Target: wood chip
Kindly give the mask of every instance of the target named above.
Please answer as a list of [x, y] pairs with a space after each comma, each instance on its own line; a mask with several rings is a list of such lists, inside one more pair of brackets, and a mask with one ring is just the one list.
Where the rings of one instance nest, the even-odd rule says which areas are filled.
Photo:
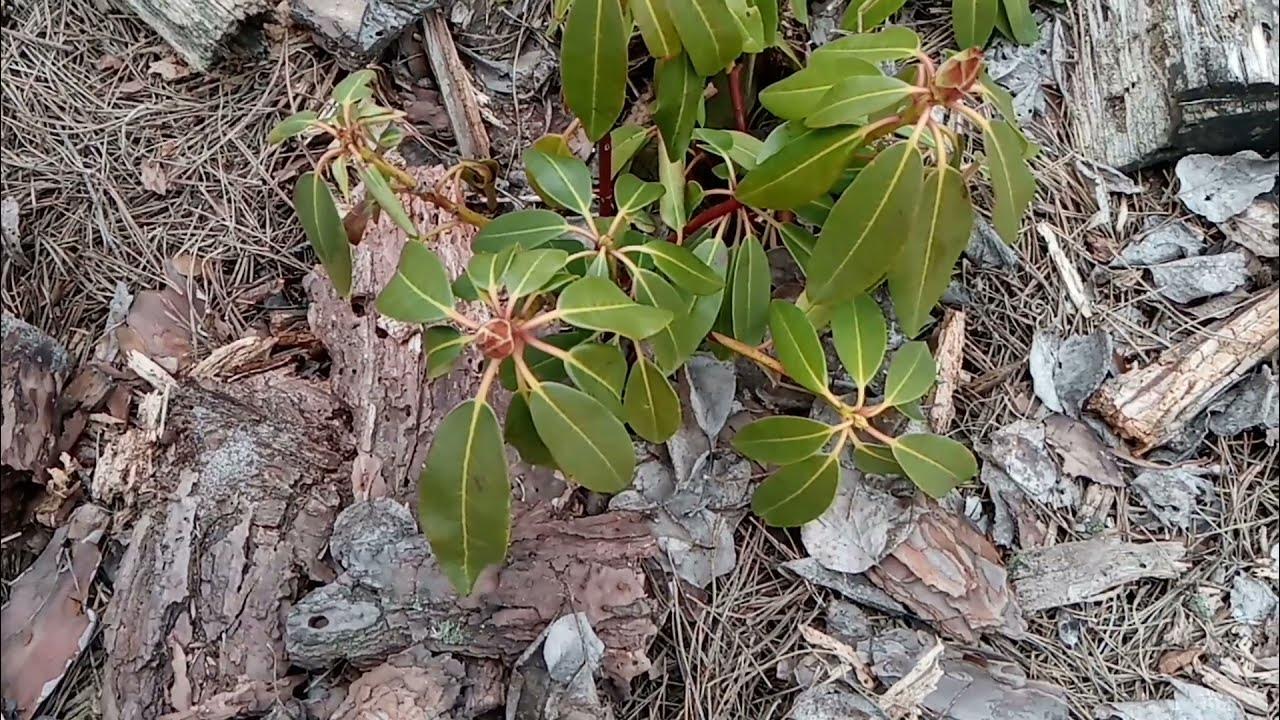
[[1066, 254], [1059, 242], [1056, 234], [1051, 225], [1042, 221], [1036, 227], [1038, 232], [1046, 244], [1050, 257], [1063, 280], [1066, 291], [1073, 304], [1081, 315], [1086, 318], [1091, 318], [1094, 313], [1092, 300], [1078, 271]]
[[954, 394], [961, 380], [966, 319], [965, 313], [959, 310], [947, 309], [940, 325], [935, 356], [938, 368], [938, 380], [928, 414], [931, 427], [935, 433], [946, 435], [955, 417]]
[[1176, 542], [1128, 543], [1108, 536], [1026, 551], [1018, 554], [1010, 572], [1017, 598], [1026, 612], [1034, 612], [1076, 603], [1100, 600], [1108, 591], [1141, 578], [1174, 578], [1180, 576], [1189, 566], [1182, 561], [1186, 554], [1185, 546]]

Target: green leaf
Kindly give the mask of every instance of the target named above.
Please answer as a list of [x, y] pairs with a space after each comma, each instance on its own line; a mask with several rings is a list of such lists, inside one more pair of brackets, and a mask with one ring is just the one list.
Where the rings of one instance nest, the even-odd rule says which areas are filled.
[[[679, 291], [658, 274], [652, 271], [642, 268], [632, 277], [634, 285], [636, 299], [646, 305], [665, 309], [671, 311], [674, 318], [686, 314], [691, 309], [692, 297]], [[669, 328], [669, 323], [664, 329]]]
[[399, 227], [411, 237], [416, 237], [419, 231], [409, 217], [389, 183], [379, 170], [371, 166], [365, 166], [360, 169], [358, 174], [364, 184], [368, 194], [374, 201], [394, 222]]
[[809, 21], [808, 0], [790, 0], [790, 5], [793, 14], [798, 22], [808, 27]]
[[348, 159], [344, 156], [339, 156], [330, 165], [330, 171], [339, 189], [341, 196], [345, 200], [349, 200], [351, 193], [350, 179], [348, 169]]
[[403, 247], [396, 272], [376, 300], [376, 309], [381, 314], [404, 322], [426, 324], [443, 319], [453, 310], [454, 300], [449, 279], [442, 263], [434, 253], [419, 242], [411, 241]]
[[773, 47], [777, 42], [777, 38], [779, 22], [779, 5], [778, 0], [750, 0], [759, 12], [764, 36], [764, 45]]
[[615, 188], [615, 196], [619, 214], [626, 215], [633, 215], [660, 199], [665, 191], [661, 184], [653, 182], [646, 182], [629, 173], [618, 176]]
[[718, 273], [697, 257], [695, 253], [686, 247], [662, 240], [653, 240], [642, 246], [634, 247], [632, 251], [649, 255], [658, 269], [681, 288], [696, 295], [707, 295], [721, 290], [724, 285], [723, 279]]
[[814, 51], [810, 59], [810, 64], [821, 64], [852, 59], [870, 63], [877, 63], [908, 58], [913, 56], [921, 47], [920, 37], [909, 28], [902, 26], [892, 26], [878, 32], [849, 35], [830, 42]]
[[508, 444], [515, 448], [523, 460], [528, 464], [558, 469], [549, 450], [538, 435], [524, 394], [514, 393], [509, 403], [504, 428], [504, 435]]
[[268, 135], [267, 140], [269, 144], [276, 145], [292, 137], [299, 135], [311, 127], [318, 118], [317, 112], [309, 110], [305, 110], [293, 114], [283, 120], [274, 127]]
[[529, 400], [530, 411], [539, 435], [562, 472], [573, 482], [598, 492], [616, 492], [630, 485], [635, 466], [635, 452], [630, 438], [623, 424], [598, 401], [583, 392], [558, 383], [544, 382], [532, 390]]
[[764, 50], [767, 46], [765, 42], [763, 25], [759, 10], [749, 0], [726, 0], [726, 4], [737, 27], [741, 38], [743, 53], [758, 53]]
[[823, 195], [839, 177], [853, 152], [861, 142], [861, 135], [857, 129], [844, 127], [809, 130], [798, 136], [747, 174], [737, 186], [735, 196], [743, 203], [755, 208], [780, 209], [794, 209]]
[[471, 259], [466, 270], [475, 287], [494, 296], [504, 286], [504, 279], [516, 255], [516, 248], [512, 246], [497, 253], [476, 253]]
[[681, 407], [676, 392], [658, 367], [645, 359], [643, 355], [638, 355], [627, 380], [624, 401], [626, 421], [639, 436], [653, 443], [664, 442], [672, 436], [681, 424]]
[[468, 595], [481, 571], [504, 560], [510, 535], [510, 492], [506, 458], [501, 431], [493, 410], [483, 401], [469, 400], [454, 407], [437, 429], [420, 478], [418, 511], [421, 525], [430, 543], [434, 556], [460, 595]]
[[[671, 374], [695, 352], [714, 324], [721, 307], [724, 291], [723, 287], [713, 293], [696, 297], [688, 313], [676, 316], [668, 326], [648, 340], [654, 355], [654, 360], [664, 374]], [[710, 238], [698, 245], [693, 251], [695, 256], [713, 270], [723, 286], [728, 263], [728, 250], [719, 238]]]
[[333, 99], [339, 106], [345, 106], [372, 97], [372, 90], [370, 86], [376, 76], [373, 70], [363, 69], [350, 74], [334, 87], [332, 94]]
[[769, 307], [769, 327], [777, 357], [787, 374], [803, 387], [818, 395], [826, 395], [828, 390], [826, 357], [817, 333], [801, 309], [790, 301], [774, 300]]
[[923, 424], [926, 420], [918, 400], [897, 405], [894, 409], [906, 418]]
[[563, 321], [581, 328], [615, 333], [636, 340], [651, 336], [670, 323], [674, 313], [668, 310], [639, 304], [631, 300], [610, 280], [597, 277], [588, 277], [577, 281], [565, 288], [560, 295], [557, 309]]
[[731, 301], [731, 318], [734, 338], [749, 345], [758, 345], [763, 339], [769, 316], [769, 307], [771, 292], [771, 276], [766, 254], [759, 240], [752, 234], [741, 240], [734, 250], [734, 266], [732, 274]]
[[730, 160], [747, 171], [754, 169], [757, 164], [757, 159], [764, 149], [763, 141], [749, 134], [734, 130], [724, 131], [730, 136], [732, 143], [729, 149]]
[[994, 205], [992, 209], [992, 221], [1000, 236], [1009, 244], [1016, 243], [1021, 218], [1035, 197], [1035, 180], [1022, 154], [1018, 135], [1008, 123], [1001, 121], [991, 121], [984, 129], [984, 145], [987, 155], [986, 167], [992, 186], [994, 197]]
[[876, 66], [859, 58], [839, 56], [832, 56], [821, 62], [811, 62], [808, 66], [761, 90], [758, 99], [765, 108], [778, 117], [787, 120], [801, 120], [818, 109], [825, 94], [835, 85], [853, 75], [883, 75]]
[[919, 487], [934, 499], [940, 499], [957, 486], [976, 475], [978, 470], [976, 460], [967, 448], [955, 440], [931, 434], [913, 434], [899, 437], [893, 445], [893, 454], [907, 476]]
[[479, 252], [495, 253], [510, 246], [516, 246], [527, 249], [539, 247], [562, 235], [569, 230], [569, 224], [564, 218], [552, 211], [543, 209], [528, 209], [512, 212], [495, 218], [485, 225], [475, 236], [472, 245], [474, 251]]
[[855, 466], [861, 471], [865, 473], [883, 475], [903, 475], [905, 472], [894, 457], [893, 450], [887, 445], [872, 443], [864, 443], [857, 446], [854, 451], [854, 458]]
[[865, 32], [879, 25], [895, 13], [905, 4], [905, 0], [852, 0], [841, 22], [841, 28], [854, 32]]
[[627, 374], [627, 363], [620, 348], [615, 345], [608, 345], [597, 343], [584, 343], [574, 347], [569, 354], [569, 359], [565, 360], [565, 369], [578, 388], [598, 401], [611, 411], [615, 416], [623, 417], [623, 410], [621, 400], [623, 389]]
[[880, 75], [855, 75], [844, 80], [832, 87], [822, 99], [816, 111], [804, 120], [808, 126], [817, 128], [858, 123], [864, 121], [868, 115], [893, 107], [913, 94], [913, 87], [898, 78]]
[[994, 28], [1000, 0], [952, 0], [952, 23], [958, 47], [964, 49], [975, 47], [981, 48], [986, 45]]
[[561, 73], [563, 93], [568, 106], [580, 120], [587, 137], [594, 143], [608, 133], [621, 113], [625, 100], [629, 23], [625, 23], [620, 0], [575, 0], [565, 25], [561, 46]]
[[682, 157], [687, 152], [691, 136], [703, 98], [703, 93], [706, 83], [694, 70], [684, 54], [670, 59], [658, 61], [655, 69], [656, 101], [653, 118], [668, 153], [673, 157]]
[[815, 519], [825, 511], [834, 498], [839, 480], [839, 464], [835, 455], [816, 455], [794, 464], [782, 467], [756, 489], [752, 502], [752, 510], [769, 525], [777, 527], [795, 527]]
[[299, 178], [294, 191], [294, 206], [309, 241], [339, 295], [345, 298], [350, 294], [352, 278], [352, 252], [345, 229], [328, 186], [312, 172], [307, 172]]
[[509, 297], [518, 298], [541, 290], [564, 266], [569, 255], [565, 250], [545, 248], [524, 251], [515, 255], [503, 276], [503, 283], [507, 289]]
[[590, 172], [586, 165], [575, 157], [567, 157], [532, 148], [524, 155], [526, 171], [539, 194], [544, 200], [572, 210], [587, 219], [591, 218], [592, 181]]
[[954, 266], [967, 246], [974, 219], [970, 197], [962, 175], [957, 169], [948, 166], [940, 169], [931, 169], [926, 173], [920, 204], [902, 257], [888, 272], [888, 286], [902, 330], [909, 338], [918, 335], [930, 318], [930, 311], [948, 287]]
[[659, 179], [665, 190], [664, 194], [660, 201], [660, 216], [664, 224], [678, 233], [682, 232], [689, 219], [685, 191], [687, 184], [684, 176], [685, 166], [683, 154], [671, 157], [664, 146], [660, 146], [658, 150], [659, 166]]
[[789, 223], [781, 227], [780, 236], [784, 245], [802, 271], [807, 273], [807, 266], [817, 239], [810, 231], [798, 225]]
[[908, 341], [901, 346], [890, 362], [885, 384], [884, 405], [895, 406], [910, 402], [924, 396], [935, 383], [937, 370], [935, 362], [926, 344], [920, 341]]
[[831, 426], [811, 419], [791, 416], [777, 416], [763, 418], [747, 425], [737, 432], [732, 440], [732, 446], [739, 453], [758, 462], [779, 465], [794, 464], [819, 452], [835, 432]]
[[841, 303], [831, 308], [830, 322], [833, 342], [841, 362], [858, 387], [866, 389], [882, 365], [887, 346], [887, 323], [879, 306], [870, 295], [860, 294], [847, 303]]
[[865, 291], [878, 282], [901, 251], [906, 231], [910, 226], [918, 200], [922, 178], [922, 160], [914, 143], [900, 142], [883, 151], [860, 172], [833, 207], [810, 260], [807, 293], [814, 302], [831, 304]]
[[668, 0], [668, 7], [685, 50], [698, 74], [704, 77], [712, 76], [726, 69], [742, 51], [743, 41], [733, 16], [724, 0]]
[[614, 129], [611, 133], [611, 139], [613, 150], [612, 172], [615, 177], [625, 170], [632, 159], [648, 142], [651, 134], [649, 130], [633, 123], [628, 123]]
[[423, 334], [423, 342], [428, 379], [434, 379], [450, 372], [462, 351], [474, 339], [463, 335], [452, 326], [443, 325], [428, 327]]
[[1013, 37], [1021, 45], [1033, 45], [1039, 38], [1039, 30], [1031, 13], [1029, 0], [1002, 0], [1003, 5]]
[[630, 0], [629, 6], [648, 50], [655, 59], [671, 58], [680, 53], [682, 46], [668, 4], [668, 0]]

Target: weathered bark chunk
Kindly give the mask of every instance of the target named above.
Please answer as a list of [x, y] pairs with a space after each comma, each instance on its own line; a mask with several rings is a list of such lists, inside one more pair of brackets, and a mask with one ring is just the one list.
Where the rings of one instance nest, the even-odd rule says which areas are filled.
[[39, 473], [46, 469], [52, 459], [59, 432], [58, 402], [70, 365], [68, 354], [60, 343], [26, 322], [4, 313], [0, 321], [0, 376], [3, 417], [0, 421], [0, 463], [14, 469]]
[[1177, 542], [1125, 543], [1113, 537], [1100, 537], [1085, 541], [1067, 543], [1022, 552], [1012, 572], [1014, 587], [1019, 601], [1029, 613], [1075, 603], [1096, 600], [1107, 591], [1126, 583], [1146, 577], [1176, 578], [1188, 567], [1181, 561], [1187, 550]]
[[313, 32], [318, 43], [336, 57], [341, 65], [353, 69], [361, 67], [382, 52], [411, 23], [421, 18], [426, 11], [439, 5], [439, 0], [293, 0], [292, 11], [294, 20]]
[[125, 0], [125, 4], [135, 12], [176, 50], [193, 68], [203, 71], [230, 55], [262, 44], [262, 25], [274, 4], [268, 0]]

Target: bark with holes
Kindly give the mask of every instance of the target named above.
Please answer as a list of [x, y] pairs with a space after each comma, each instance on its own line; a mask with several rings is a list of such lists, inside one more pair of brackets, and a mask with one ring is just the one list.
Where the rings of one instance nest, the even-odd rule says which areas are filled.
[[263, 25], [269, 18], [275, 3], [268, 0], [125, 0], [125, 5], [136, 13], [176, 50], [194, 69], [204, 71], [229, 56], [241, 53], [260, 51], [265, 45]]

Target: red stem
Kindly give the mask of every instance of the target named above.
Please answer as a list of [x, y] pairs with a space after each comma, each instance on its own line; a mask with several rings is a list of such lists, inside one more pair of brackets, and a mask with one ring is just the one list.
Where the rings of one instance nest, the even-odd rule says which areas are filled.
[[728, 215], [745, 206], [737, 198], [730, 197], [724, 201], [705, 210], [697, 215], [685, 226], [683, 234], [687, 236], [710, 224], [718, 219]]
[[613, 216], [616, 212], [614, 193], [614, 183], [612, 169], [612, 146], [610, 134], [605, 134], [598, 142], [597, 146], [599, 170], [599, 181], [597, 192], [602, 216], [607, 217]]
[[728, 77], [730, 94], [737, 131], [747, 132], [747, 122], [741, 75], [742, 69], [742, 64], [735, 64], [731, 70]]

